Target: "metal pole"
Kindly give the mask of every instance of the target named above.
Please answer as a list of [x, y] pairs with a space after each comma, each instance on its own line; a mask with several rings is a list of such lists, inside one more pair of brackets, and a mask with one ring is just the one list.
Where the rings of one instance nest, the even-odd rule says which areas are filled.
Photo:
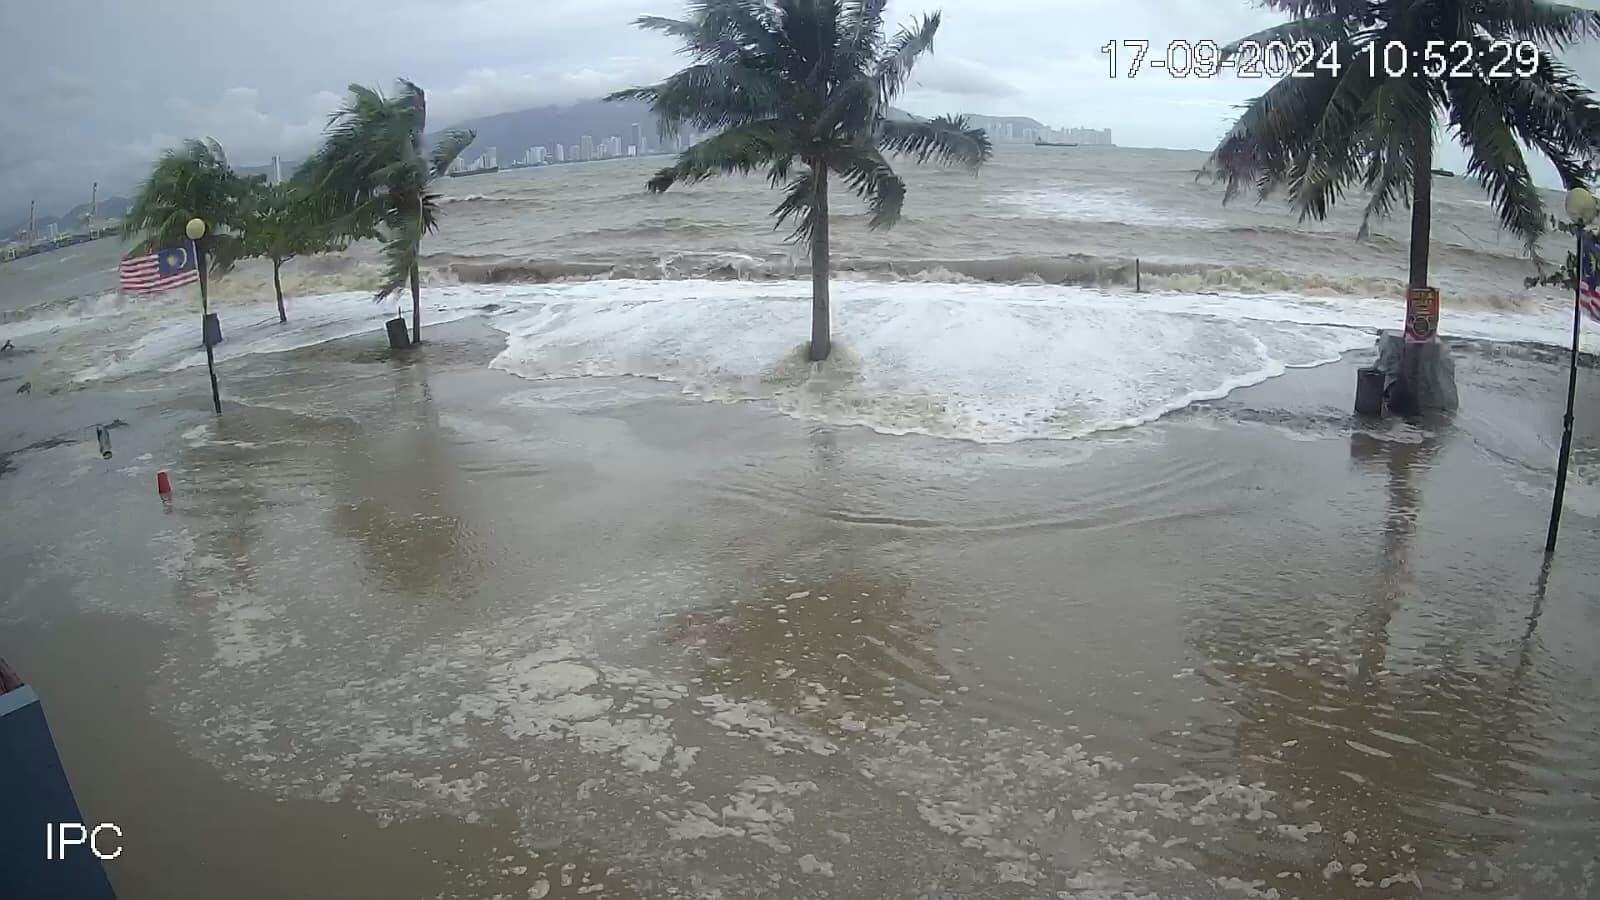
[[1584, 267], [1583, 224], [1579, 221], [1575, 226], [1577, 237], [1576, 275], [1574, 293], [1573, 322], [1573, 336], [1570, 359], [1569, 385], [1554, 497], [1545, 551], [1549, 554], [1554, 552], [1556, 546], [1570, 455], [1574, 417], [1574, 408], [1577, 380], [1581, 311], [1580, 299]]
[[192, 242], [202, 301], [202, 339], [205, 346], [208, 370], [215, 413], [220, 415], [222, 411], [218, 381], [214, 365], [214, 353], [212, 344], [206, 335], [206, 318], [209, 312], [208, 301], [208, 281], [204, 248], [204, 237]]

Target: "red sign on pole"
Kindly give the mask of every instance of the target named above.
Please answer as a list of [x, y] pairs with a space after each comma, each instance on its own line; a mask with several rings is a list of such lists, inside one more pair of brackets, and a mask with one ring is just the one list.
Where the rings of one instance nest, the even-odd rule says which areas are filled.
[[1439, 313], [1439, 290], [1432, 287], [1408, 288], [1407, 299], [1405, 338], [1406, 343], [1424, 343], [1434, 340], [1437, 336]]

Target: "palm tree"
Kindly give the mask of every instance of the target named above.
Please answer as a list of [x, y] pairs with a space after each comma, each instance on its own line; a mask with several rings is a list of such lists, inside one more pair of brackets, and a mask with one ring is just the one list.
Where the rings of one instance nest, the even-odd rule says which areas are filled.
[[246, 188], [244, 180], [230, 168], [222, 146], [212, 138], [186, 140], [180, 147], [165, 151], [156, 162], [150, 174], [137, 191], [122, 225], [124, 239], [144, 235], [136, 246], [145, 252], [186, 244], [185, 226], [190, 219], [198, 217], [207, 223], [207, 249], [212, 252], [213, 268], [226, 268], [227, 261], [237, 257], [242, 198]]
[[[1386, 216], [1398, 201], [1412, 204], [1408, 285], [1420, 288], [1428, 284], [1431, 191], [1436, 119], [1442, 115], [1470, 158], [1468, 170], [1485, 185], [1502, 226], [1525, 242], [1530, 252], [1545, 229], [1546, 213], [1524, 159], [1523, 144], [1550, 159], [1568, 188], [1583, 183], [1589, 172], [1585, 165], [1600, 149], [1600, 107], [1576, 75], [1550, 52], [1600, 34], [1600, 12], [1538, 0], [1262, 0], [1265, 6], [1290, 14], [1294, 20], [1249, 36], [1223, 49], [1223, 58], [1238, 58], [1241, 45], [1306, 42], [1316, 59], [1337, 62], [1337, 66], [1305, 65], [1250, 102], [1211, 156], [1213, 168], [1226, 182], [1225, 202], [1249, 184], [1264, 198], [1282, 186], [1301, 217], [1323, 218], [1348, 185], [1358, 183], [1369, 192], [1361, 233], [1364, 238], [1372, 218]], [[1540, 49], [1531, 66], [1524, 49]]]
[[431, 153], [423, 154], [423, 135], [427, 121], [424, 90], [402, 78], [393, 99], [363, 85], [351, 84], [346, 104], [330, 118], [325, 141], [295, 175], [319, 215], [334, 231], [351, 239], [377, 237], [383, 241], [386, 273], [377, 297], [380, 301], [403, 289], [409, 279], [413, 307], [413, 340], [420, 342], [419, 258], [421, 237], [438, 229], [437, 195], [428, 189], [476, 137], [471, 130], [446, 131]]
[[650, 193], [662, 193], [678, 182], [696, 182], [714, 175], [764, 170], [773, 186], [786, 185], [787, 195], [774, 211], [780, 226], [794, 218], [793, 240], [810, 239], [813, 294], [811, 361], [826, 360], [831, 349], [829, 302], [829, 172], [869, 204], [871, 228], [891, 228], [901, 215], [906, 189], [883, 154], [904, 153], [922, 162], [960, 163], [975, 168], [989, 159], [993, 150], [985, 133], [952, 116], [917, 122], [887, 119], [890, 102], [904, 86], [918, 58], [930, 50], [941, 16], [932, 13], [886, 39], [883, 23], [884, 0], [695, 0], [686, 20], [644, 16], [635, 24], [679, 38], [694, 63], [657, 85], [622, 91], [607, 99], [641, 99], [651, 104], [664, 134], [688, 127], [719, 132], [689, 148], [646, 183]]
[[240, 252], [243, 256], [264, 258], [271, 261], [277, 306], [281, 324], [287, 321], [280, 275], [281, 266], [294, 257], [341, 249], [348, 241], [314, 221], [314, 211], [304, 197], [288, 184], [269, 185], [263, 178], [257, 177], [249, 180], [245, 198]]

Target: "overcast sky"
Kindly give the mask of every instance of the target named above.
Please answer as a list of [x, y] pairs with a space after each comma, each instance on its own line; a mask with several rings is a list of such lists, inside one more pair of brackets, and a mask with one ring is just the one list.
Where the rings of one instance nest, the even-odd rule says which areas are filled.
[[[593, 97], [616, 88], [658, 79], [680, 63], [671, 40], [629, 26], [638, 14], [680, 14], [680, 0], [279, 0], [269, 3], [228, 0], [0, 0], [0, 56], [7, 68], [0, 95], [0, 224], [26, 214], [29, 198], [37, 197], [42, 212], [57, 213], [87, 198], [92, 180], [111, 192], [131, 188], [157, 152], [189, 136], [214, 136], [237, 165], [263, 164], [274, 153], [297, 158], [309, 149], [350, 81], [386, 85], [403, 74], [429, 90], [430, 127], [492, 113]], [[1231, 121], [1232, 106], [1263, 90], [1263, 82], [1232, 77], [1180, 80], [1158, 70], [1112, 80], [1100, 48], [1110, 39], [1147, 39], [1163, 49], [1171, 38], [1229, 40], [1279, 20], [1245, 0], [891, 0], [893, 21], [942, 7], [945, 16], [934, 54], [898, 105], [920, 114], [959, 111], [1032, 116], [1051, 125], [1111, 127], [1119, 145], [1210, 149]], [[1567, 58], [1600, 87], [1600, 44], [1572, 52]], [[1540, 166], [1541, 182], [1553, 182], [1548, 166]], [[1462, 167], [1458, 153], [1441, 164]]]

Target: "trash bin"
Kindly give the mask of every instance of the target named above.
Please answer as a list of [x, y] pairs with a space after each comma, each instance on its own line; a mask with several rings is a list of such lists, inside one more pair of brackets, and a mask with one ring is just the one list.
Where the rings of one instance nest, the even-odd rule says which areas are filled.
[[1359, 415], [1373, 417], [1381, 416], [1386, 378], [1383, 370], [1373, 367], [1358, 368], [1355, 402], [1355, 412]]

